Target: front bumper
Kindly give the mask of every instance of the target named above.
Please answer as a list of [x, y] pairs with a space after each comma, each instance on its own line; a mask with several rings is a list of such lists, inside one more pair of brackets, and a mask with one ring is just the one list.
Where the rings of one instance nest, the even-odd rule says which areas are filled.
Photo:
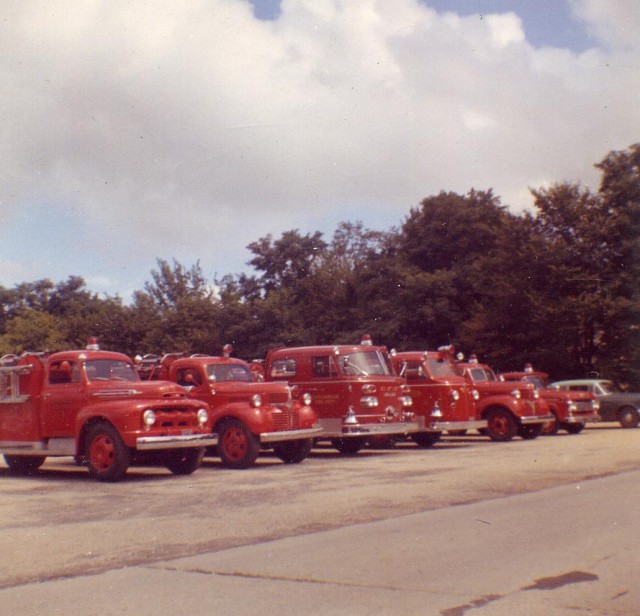
[[549, 414], [547, 415], [520, 416], [517, 418], [521, 425], [527, 425], [541, 423], [545, 423], [556, 420], [553, 414]]
[[323, 433], [323, 429], [320, 427], [313, 427], [313, 428], [293, 430], [281, 431], [262, 433], [259, 436], [261, 443], [268, 443], [307, 439], [320, 437]]
[[588, 422], [597, 422], [601, 421], [601, 416], [596, 412], [592, 412], [594, 413], [575, 415], [569, 415], [563, 423], [572, 424], [584, 424]]
[[145, 436], [136, 438], [136, 450], [143, 451], [163, 450], [184, 448], [197, 447], [209, 447], [217, 445], [218, 441], [217, 434], [206, 433], [206, 434], [175, 435], [163, 436]]

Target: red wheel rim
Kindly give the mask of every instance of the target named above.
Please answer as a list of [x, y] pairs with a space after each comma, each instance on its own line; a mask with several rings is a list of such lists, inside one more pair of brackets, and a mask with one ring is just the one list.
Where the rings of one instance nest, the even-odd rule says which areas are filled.
[[226, 456], [231, 460], [236, 461], [241, 460], [246, 454], [248, 448], [248, 444], [246, 436], [243, 430], [239, 427], [231, 427], [225, 431], [222, 440], [222, 446]]
[[508, 432], [508, 428], [509, 426], [508, 421], [503, 415], [498, 415], [493, 417], [491, 421], [491, 427], [494, 433], [499, 436], [505, 436]]
[[108, 469], [113, 465], [115, 457], [115, 449], [114, 444], [109, 436], [102, 434], [96, 437], [91, 443], [90, 450], [90, 460], [93, 467], [99, 471], [104, 471]]

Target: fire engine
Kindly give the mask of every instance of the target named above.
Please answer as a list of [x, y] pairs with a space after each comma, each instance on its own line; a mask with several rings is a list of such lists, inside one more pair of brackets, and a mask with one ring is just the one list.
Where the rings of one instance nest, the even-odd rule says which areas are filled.
[[419, 431], [410, 435], [411, 439], [421, 447], [428, 447], [437, 442], [444, 431], [454, 435], [459, 435], [473, 429], [479, 430], [487, 428], [487, 420], [476, 418], [476, 401], [479, 397], [479, 393], [462, 374], [453, 359], [454, 349], [450, 347], [442, 347], [435, 351], [391, 352], [391, 360], [397, 373], [404, 378], [410, 387], [413, 404], [412, 408], [418, 420]]
[[286, 383], [261, 383], [248, 363], [238, 358], [231, 357], [232, 347], [226, 344], [222, 356], [193, 355], [189, 357], [179, 353], [166, 354], [157, 364], [155, 371], [151, 365], [154, 360], [150, 357], [140, 362], [139, 370], [149, 378], [155, 377], [172, 381], [185, 389], [189, 398], [207, 403], [209, 407], [212, 430], [218, 435], [217, 453], [225, 467], [240, 469], [247, 468], [254, 464], [261, 450], [272, 448], [276, 456], [286, 463], [298, 463], [307, 458], [313, 446], [314, 439], [321, 431], [308, 394], [294, 401], [291, 390]]
[[479, 419], [485, 419], [487, 423], [486, 433], [493, 441], [509, 441], [517, 435], [526, 440], [533, 439], [541, 434], [544, 424], [553, 420], [548, 405], [541, 397], [534, 385], [520, 381], [516, 382], [501, 382], [490, 367], [475, 360], [467, 362], [458, 362], [458, 366], [478, 391], [480, 396], [476, 404], [476, 414]]
[[601, 420], [598, 412], [600, 404], [595, 395], [586, 391], [564, 391], [550, 387], [548, 374], [544, 372], [535, 370], [529, 363], [524, 371], [512, 372], [504, 372], [499, 375], [500, 380], [507, 382], [520, 381], [532, 383], [549, 406], [553, 419], [544, 425], [542, 434], [547, 435], [554, 435], [561, 429], [571, 434], [577, 434], [582, 431], [587, 422], [596, 422]]
[[9, 468], [16, 472], [31, 473], [38, 469], [48, 456], [74, 456], [77, 461], [86, 465], [92, 478], [103, 481], [115, 481], [121, 479], [132, 461], [161, 460], [174, 474], [190, 474], [200, 466], [205, 448], [216, 444], [217, 436], [211, 433], [208, 408], [205, 404], [188, 399], [183, 389], [175, 384], [165, 382], [147, 383], [141, 382], [130, 359], [119, 353], [99, 350], [96, 340], [92, 338], [86, 349], [60, 352], [52, 354], [26, 353], [20, 356], [8, 355], [0, 358], [0, 450]]
[[386, 348], [372, 345], [369, 339], [358, 345], [333, 345], [279, 348], [269, 351], [265, 363], [265, 380], [269, 382], [286, 381], [294, 388], [294, 395], [311, 394], [322, 432], [321, 439], [330, 441], [334, 447], [344, 454], [355, 454], [371, 439], [382, 437], [403, 436], [418, 430], [418, 424], [411, 409], [412, 401], [409, 395], [409, 387], [395, 374]]

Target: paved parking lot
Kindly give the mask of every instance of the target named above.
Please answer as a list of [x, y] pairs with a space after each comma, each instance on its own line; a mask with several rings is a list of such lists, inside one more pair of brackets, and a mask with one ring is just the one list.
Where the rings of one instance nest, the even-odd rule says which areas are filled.
[[[273, 540], [309, 536], [318, 532], [439, 510], [444, 517], [452, 505], [490, 501], [495, 498], [531, 493], [546, 495], [553, 486], [574, 486], [596, 477], [605, 477], [640, 468], [640, 430], [623, 430], [610, 424], [591, 427], [578, 436], [562, 435], [528, 441], [515, 440], [509, 443], [493, 443], [482, 437], [446, 438], [432, 450], [420, 450], [409, 444], [382, 451], [365, 450], [353, 457], [343, 457], [328, 447], [315, 449], [310, 458], [300, 465], [288, 466], [266, 453], [256, 467], [243, 471], [224, 470], [213, 458], [191, 477], [174, 477], [163, 469], [135, 468], [123, 483], [112, 484], [95, 483], [69, 459], [48, 461], [37, 476], [28, 478], [12, 477], [4, 466], [0, 469], [0, 538], [3, 548], [0, 587], [17, 591], [26, 584], [65, 577], [73, 579], [86, 574], [122, 571], [124, 567], [147, 567], [176, 558], [215, 554], [239, 546], [258, 547]], [[565, 518], [547, 522], [571, 531], [570, 540], [578, 546], [585, 538], [579, 528], [572, 525], [575, 512], [567, 510]], [[533, 546], [537, 540], [535, 534], [524, 536]]]

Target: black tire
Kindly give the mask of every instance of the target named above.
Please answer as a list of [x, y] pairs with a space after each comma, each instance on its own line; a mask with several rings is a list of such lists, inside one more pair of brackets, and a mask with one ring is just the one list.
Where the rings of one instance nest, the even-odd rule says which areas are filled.
[[518, 430], [518, 435], [524, 440], [532, 440], [538, 437], [542, 433], [544, 424], [539, 423], [537, 424], [521, 425]]
[[622, 428], [629, 429], [638, 427], [639, 419], [638, 411], [634, 407], [630, 406], [625, 406], [618, 410], [616, 414], [616, 417], [620, 424]]
[[541, 434], [544, 436], [551, 436], [556, 435], [561, 426], [559, 422], [556, 413], [552, 412], [554, 419], [544, 424], [543, 425]]
[[90, 429], [87, 435], [85, 448], [87, 464], [90, 476], [98, 481], [112, 482], [117, 481], [123, 477], [127, 471], [131, 460], [131, 454], [129, 450], [124, 444], [118, 432], [111, 424], [103, 422], [95, 425]]
[[441, 434], [440, 432], [419, 432], [415, 433], [411, 433], [410, 437], [418, 447], [423, 448], [427, 448], [431, 447], [440, 440]]
[[235, 469], [246, 469], [254, 464], [260, 452], [260, 444], [258, 438], [239, 420], [231, 418], [224, 421], [220, 424], [217, 430], [218, 436], [218, 441], [217, 452], [221, 459], [224, 466]]
[[276, 456], [286, 464], [296, 464], [301, 462], [307, 458], [310, 453], [314, 443], [313, 439], [303, 439], [301, 440], [297, 440], [278, 443], [274, 445], [274, 452]]
[[578, 433], [582, 432], [585, 426], [582, 422], [577, 424], [566, 424], [563, 426], [566, 431], [571, 435], [580, 434]]
[[7, 465], [12, 472], [23, 475], [33, 475], [42, 465], [47, 457], [44, 456], [24, 456], [4, 455], [4, 458]]
[[332, 446], [336, 448], [343, 455], [356, 455], [364, 445], [366, 441], [361, 437], [351, 437], [349, 438], [337, 438], [331, 439]]
[[506, 442], [512, 440], [516, 435], [518, 431], [518, 426], [514, 417], [507, 409], [499, 408], [494, 408], [488, 412], [486, 417], [488, 424], [486, 431], [491, 440], [499, 442]]
[[204, 448], [185, 448], [175, 450], [170, 452], [164, 456], [164, 462], [167, 468], [175, 475], [189, 475], [199, 468], [202, 462], [204, 455]]

